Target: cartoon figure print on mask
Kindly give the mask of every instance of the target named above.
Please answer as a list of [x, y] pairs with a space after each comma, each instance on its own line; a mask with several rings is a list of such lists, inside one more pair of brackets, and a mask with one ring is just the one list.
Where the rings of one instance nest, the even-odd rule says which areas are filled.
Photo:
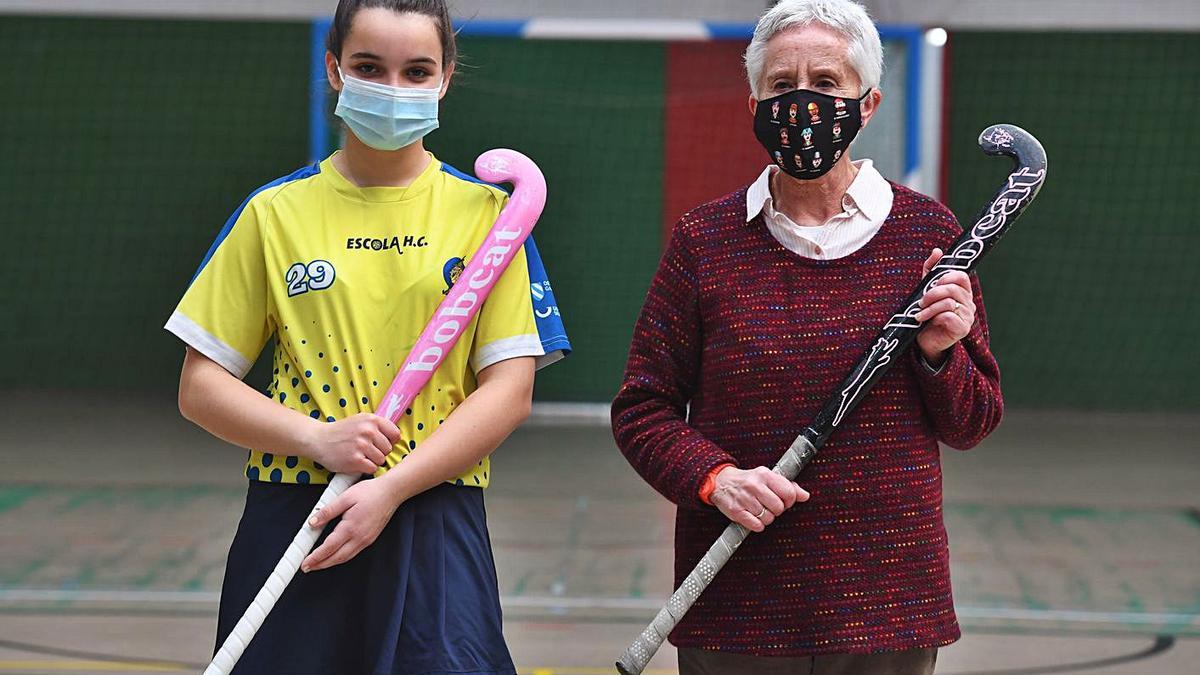
[[[835, 145], [844, 146], [853, 141], [862, 127], [860, 103], [871, 91], [866, 92], [858, 99], [846, 99], [803, 89], [797, 89], [762, 102], [770, 105], [760, 105], [754, 119], [754, 129], [757, 139], [772, 156], [776, 150], [790, 147], [786, 133], [775, 134], [767, 114], [767, 109], [775, 109], [779, 105], [787, 105], [791, 115], [791, 120], [795, 122], [795, 111], [801, 108], [807, 111], [811, 123], [802, 132], [804, 150], [814, 149], [820, 153], [832, 156], [836, 150]], [[799, 163], [794, 166], [781, 165], [789, 174], [797, 178], [814, 179], [823, 176], [835, 166], [837, 159], [824, 165], [816, 159], [811, 170], [804, 171]], [[842, 119], [832, 125], [820, 124], [823, 118]]]

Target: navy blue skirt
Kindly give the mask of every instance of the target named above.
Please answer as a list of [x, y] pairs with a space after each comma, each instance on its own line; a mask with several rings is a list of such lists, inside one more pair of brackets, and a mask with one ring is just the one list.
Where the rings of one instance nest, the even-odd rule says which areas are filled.
[[[236, 666], [236, 674], [403, 675], [465, 673], [512, 675], [516, 672], [503, 637], [496, 572], [487, 529], [482, 489], [440, 485], [402, 504], [376, 541], [352, 560], [326, 570], [296, 575]], [[326, 486], [278, 484], [250, 481], [245, 510], [230, 550], [221, 596], [217, 638], [218, 648], [252, 601]]]

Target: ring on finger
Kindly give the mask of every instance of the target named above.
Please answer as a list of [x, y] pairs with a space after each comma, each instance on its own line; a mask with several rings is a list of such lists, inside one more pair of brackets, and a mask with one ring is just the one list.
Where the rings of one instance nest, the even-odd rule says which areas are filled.
[[767, 512], [767, 508], [764, 506], [762, 510], [756, 517], [756, 518], [761, 520]]
[[952, 310], [955, 314], [959, 314], [959, 311], [961, 307], [961, 305], [958, 301], [954, 301], [953, 307]]

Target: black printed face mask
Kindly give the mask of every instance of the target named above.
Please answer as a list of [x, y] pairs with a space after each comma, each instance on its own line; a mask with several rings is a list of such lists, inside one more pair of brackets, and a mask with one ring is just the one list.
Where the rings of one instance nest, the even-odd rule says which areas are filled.
[[754, 122], [755, 135], [768, 152], [773, 162], [789, 175], [799, 179], [816, 179], [826, 174], [842, 157], [862, 126], [860, 103], [867, 94], [858, 99], [837, 97], [803, 89], [799, 89], [758, 102]]

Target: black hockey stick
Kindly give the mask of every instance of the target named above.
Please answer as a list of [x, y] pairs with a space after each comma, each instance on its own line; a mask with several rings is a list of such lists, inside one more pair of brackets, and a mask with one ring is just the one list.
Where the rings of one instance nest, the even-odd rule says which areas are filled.
[[[1008, 156], [1015, 160], [1016, 167], [972, 225], [928, 273], [897, 313], [891, 317], [868, 351], [809, 426], [803, 430], [772, 470], [793, 481], [844, 419], [866, 396], [871, 388], [915, 339], [922, 325], [916, 318], [921, 309], [920, 300], [940, 278], [956, 270], [970, 272], [1033, 200], [1043, 184], [1047, 163], [1044, 148], [1031, 134], [1013, 125], [1001, 124], [988, 127], [979, 137], [979, 146], [987, 155]], [[651, 623], [627, 649], [615, 665], [622, 675], [639, 675], [672, 630], [749, 534], [749, 529], [732, 522], [673, 594]]]

